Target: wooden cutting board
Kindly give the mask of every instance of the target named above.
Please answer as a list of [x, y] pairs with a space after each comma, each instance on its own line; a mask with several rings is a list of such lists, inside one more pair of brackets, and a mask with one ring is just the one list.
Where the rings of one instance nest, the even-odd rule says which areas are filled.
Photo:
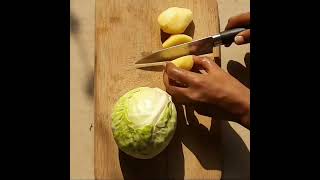
[[[220, 137], [218, 121], [213, 121], [208, 117], [197, 115], [192, 109], [186, 108], [185, 114], [182, 105], [176, 105], [178, 113], [178, 124], [174, 138], [165, 150], [154, 158], [149, 160], [141, 160], [133, 158], [119, 151], [112, 135], [111, 126], [111, 113], [114, 105], [118, 98], [133, 88], [144, 86], [164, 88], [161, 69], [157, 71], [140, 70], [133, 67], [134, 62], [144, 55], [161, 48], [161, 40], [166, 37], [160, 30], [157, 20], [158, 15], [164, 10], [173, 6], [189, 8], [193, 11], [193, 22], [186, 31], [196, 39], [219, 33], [218, 9], [216, 0], [163, 0], [159, 1], [153, 0], [96, 0], [96, 47], [95, 70], [95, 110], [94, 169], [96, 179], [112, 180], [123, 179], [220, 179], [222, 162], [219, 142]], [[216, 48], [211, 56], [220, 58], [220, 49]]]

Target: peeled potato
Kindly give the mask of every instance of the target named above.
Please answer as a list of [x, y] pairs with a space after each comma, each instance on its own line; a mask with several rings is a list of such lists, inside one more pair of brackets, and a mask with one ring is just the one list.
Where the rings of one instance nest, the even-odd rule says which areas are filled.
[[161, 55], [162, 55], [163, 58], [168, 59], [172, 57], [176, 57], [177, 55], [184, 54], [190, 54], [190, 52], [189, 48], [178, 48], [176, 49], [174, 50], [176, 51], [163, 51]]
[[184, 34], [175, 34], [177, 35], [172, 35], [161, 45], [165, 48], [166, 48], [177, 45], [185, 43], [190, 42], [192, 41], [192, 37], [189, 36]]
[[189, 71], [190, 70], [192, 69], [194, 63], [192, 55], [186, 55], [188, 56], [184, 56], [171, 61], [175, 66]]
[[162, 30], [167, 33], [172, 34], [180, 34], [184, 32], [189, 24], [191, 23], [193, 16], [192, 11], [188, 9], [184, 8], [175, 7], [171, 7], [161, 13], [158, 17], [158, 22]]

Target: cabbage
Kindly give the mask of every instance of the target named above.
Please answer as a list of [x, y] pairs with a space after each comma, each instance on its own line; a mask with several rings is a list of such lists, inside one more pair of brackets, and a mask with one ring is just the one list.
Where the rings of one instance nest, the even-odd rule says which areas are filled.
[[176, 123], [177, 117], [176, 109], [170, 95], [164, 91], [158, 88], [140, 87], [128, 92], [119, 99], [116, 104], [112, 113], [112, 130], [113, 136], [120, 150], [121, 150], [127, 154], [140, 159], [148, 159], [152, 158], [164, 150], [171, 140], [175, 131], [177, 122]]

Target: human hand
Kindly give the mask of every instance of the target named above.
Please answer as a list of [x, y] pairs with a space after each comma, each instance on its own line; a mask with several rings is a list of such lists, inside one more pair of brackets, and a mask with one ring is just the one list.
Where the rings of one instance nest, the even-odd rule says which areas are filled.
[[[247, 27], [250, 26], [250, 12], [248, 12], [229, 18], [228, 23], [225, 29], [226, 30], [232, 29], [235, 28]], [[249, 43], [250, 43], [250, 29], [248, 29], [240, 33], [235, 37], [234, 42], [238, 45]], [[228, 47], [232, 44], [227, 44], [226, 47]]]
[[204, 103], [212, 104], [222, 108], [227, 111], [239, 117], [239, 123], [249, 128], [250, 116], [250, 93], [249, 89], [240, 83], [240, 82], [224, 71], [213, 61], [208, 58], [193, 56], [194, 64], [193, 70], [196, 71], [205, 70], [206, 74], [197, 73], [178, 68], [173, 63], [168, 63], [166, 66], [163, 77], [164, 84], [168, 93], [178, 102], [186, 104], [199, 103], [199, 102]]

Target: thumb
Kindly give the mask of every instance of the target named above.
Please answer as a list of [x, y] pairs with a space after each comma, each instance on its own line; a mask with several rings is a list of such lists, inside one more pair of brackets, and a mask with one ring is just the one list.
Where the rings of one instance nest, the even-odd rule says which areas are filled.
[[246, 44], [246, 43], [250, 43], [250, 29], [249, 29], [247, 30], [246, 30], [242, 32], [237, 35], [236, 36], [234, 40], [237, 45]]

